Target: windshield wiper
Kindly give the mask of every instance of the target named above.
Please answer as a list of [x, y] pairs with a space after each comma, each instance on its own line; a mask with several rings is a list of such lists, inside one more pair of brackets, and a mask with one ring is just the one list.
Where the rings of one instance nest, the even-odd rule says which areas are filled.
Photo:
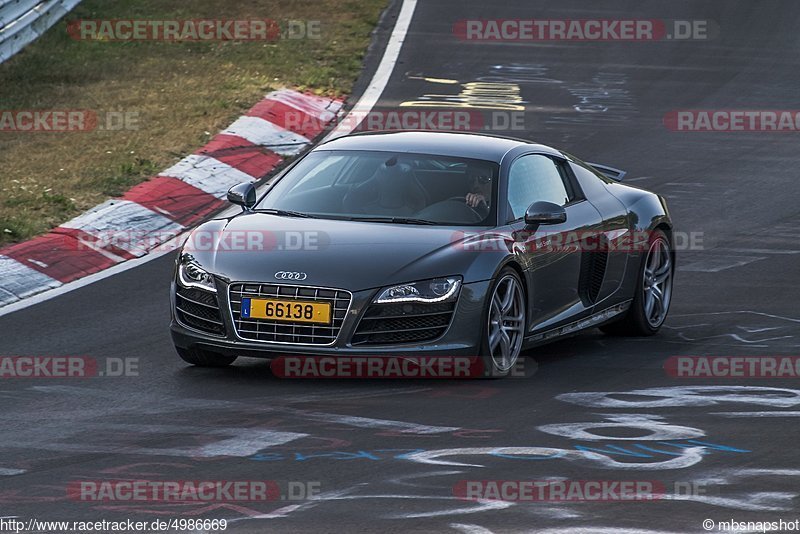
[[254, 212], [261, 213], [266, 213], [275, 215], [288, 217], [307, 218], [317, 218], [310, 214], [289, 210], [276, 209], [272, 208], [253, 209]]
[[428, 225], [438, 225], [439, 223], [432, 221], [423, 219], [403, 217], [396, 217], [366, 216], [364, 217], [351, 217], [348, 219], [355, 221], [386, 223], [405, 224]]

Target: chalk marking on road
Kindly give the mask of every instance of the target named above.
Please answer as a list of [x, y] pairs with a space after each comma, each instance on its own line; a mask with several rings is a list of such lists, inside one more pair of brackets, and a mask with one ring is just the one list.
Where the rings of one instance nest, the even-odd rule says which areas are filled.
[[701, 495], [684, 495], [668, 494], [661, 496], [661, 499], [676, 501], [690, 501], [720, 507], [737, 510], [760, 511], [783, 511], [792, 509], [792, 501], [797, 495], [792, 493], [784, 492], [757, 492], [753, 493], [749, 493], [740, 497], [725, 497]]
[[196, 457], [208, 458], [228, 456], [245, 457], [255, 454], [265, 448], [284, 444], [308, 436], [310, 434], [250, 428], [210, 428], [194, 426], [111, 424], [97, 429], [84, 429], [78, 432], [83, 436], [96, 436], [99, 430], [125, 432], [138, 432], [148, 437], [160, 436], [172, 436], [176, 434], [194, 434], [206, 437], [213, 436], [220, 440], [198, 447], [143, 447], [123, 445], [95, 445], [79, 443], [47, 442], [37, 439], [21, 440], [13, 446], [37, 450], [64, 451], [83, 453], [117, 453], [161, 456]]
[[265, 514], [255, 516], [238, 518], [228, 521], [231, 523], [256, 519], [278, 519], [287, 517], [294, 512], [303, 511], [313, 508], [326, 501], [338, 497], [348, 495], [359, 488], [362, 484], [348, 488], [326, 492], [308, 497], [308, 500], [302, 503], [282, 507]]
[[575, 510], [561, 507], [548, 507], [536, 506], [532, 511], [538, 516], [545, 517], [551, 519], [557, 519], [561, 520], [568, 519], [575, 519], [584, 517], [584, 514]]
[[481, 526], [473, 524], [454, 523], [450, 523], [449, 526], [455, 530], [457, 530], [466, 534], [494, 534], [493, 531]]
[[722, 473], [715, 472], [714, 475], [697, 481], [704, 484], [728, 484], [741, 479], [755, 477], [773, 477], [777, 476], [800, 477], [800, 469], [770, 468], [747, 468], [745, 469], [730, 469]]
[[417, 434], [432, 434], [453, 432], [461, 429], [461, 427], [437, 426], [432, 426], [410, 422], [362, 417], [320, 412], [312, 412], [303, 410], [283, 408], [277, 411], [289, 415], [295, 415], [313, 421], [333, 423], [362, 428], [396, 430], [402, 433]]
[[26, 470], [20, 469], [8, 468], [4, 468], [0, 467], [0, 476], [12, 476], [22, 474], [26, 472]]
[[[505, 509], [515, 505], [517, 503], [497, 500], [476, 500], [474, 506], [463, 507], [446, 510], [439, 510], [427, 512], [392, 514], [383, 517], [394, 519], [403, 519], [424, 518], [477, 513], [488, 511]], [[327, 501], [346, 500], [388, 499], [393, 500], [440, 500], [464, 502], [460, 497], [450, 496], [390, 494], [375, 494], [371, 495], [354, 495], [326, 498]]]
[[683, 333], [679, 333], [678, 336], [685, 341], [703, 341], [718, 338], [730, 338], [737, 342], [756, 347], [762, 347], [766, 348], [770, 345], [767, 342], [793, 338], [792, 334], [788, 336], [778, 336], [754, 340], [749, 340], [744, 338], [738, 334], [728, 333], [708, 336], [700, 338], [690, 338]]
[[711, 412], [710, 415], [715, 415], [732, 418], [745, 418], [754, 417], [758, 418], [765, 417], [777, 418], [784, 417], [800, 417], [800, 411], [752, 411], [748, 412]]
[[800, 250], [790, 250], [786, 249], [782, 250], [771, 249], [755, 248], [732, 248], [731, 251], [742, 253], [764, 254], [785, 255], [789, 255], [800, 254]]
[[[634, 441], [663, 441], [692, 439], [705, 436], [705, 432], [696, 428], [674, 425], [663, 422], [660, 416], [636, 414], [602, 414], [606, 421], [551, 424], [538, 426], [537, 429], [543, 432], [564, 437], [575, 440], [588, 441], [623, 440]], [[638, 436], [620, 437], [596, 434], [590, 429], [631, 429], [644, 430], [650, 434], [646, 436]]]
[[463, 473], [463, 471], [432, 471], [434, 472], [408, 474], [388, 479], [387, 482], [403, 486], [422, 488], [429, 488], [433, 489], [442, 487], [439, 485], [431, 485], [408, 482], [410, 480], [442, 476], [457, 475]]
[[754, 262], [766, 259], [764, 256], [745, 256], [723, 255], [719, 255], [714, 257], [689, 263], [685, 265], [679, 266], [678, 270], [688, 272], [715, 273], [726, 270], [747, 265]]
[[[720, 346], [746, 346], [751, 349], [755, 347], [762, 348], [767, 348], [771, 346], [795, 347], [800, 346], [795, 333], [794, 323], [800, 323], [800, 319], [768, 313], [745, 310], [737, 311], [715, 312], [671, 315], [673, 325], [664, 325], [670, 330], [677, 332], [677, 336], [680, 340], [692, 342], [699, 341], [711, 341]], [[736, 322], [743, 322], [747, 319], [738, 319], [743, 315], [752, 316], [750, 324], [736, 324], [735, 328], [740, 331], [731, 331], [733, 321], [729, 321], [723, 324], [698, 323], [698, 318], [722, 317], [728, 315], [736, 317]], [[701, 326], [712, 328], [716, 326], [724, 329], [722, 333], [710, 332], [706, 334], [696, 330]], [[767, 332], [778, 334], [781, 329], [788, 335], [773, 335], [769, 337], [760, 337], [752, 335]], [[686, 320], [692, 320], [691, 324], [679, 325], [681, 319]], [[666, 339], [667, 343], [678, 343], [678, 341]], [[776, 322], [767, 322], [766, 319], [774, 319]], [[778, 324], [782, 322], [792, 324]]]
[[294, 396], [290, 399], [283, 399], [291, 404], [308, 403], [319, 401], [323, 401], [328, 404], [333, 400], [356, 400], [406, 394], [411, 394], [422, 393], [432, 391], [432, 388], [414, 388], [410, 389], [396, 388], [390, 389], [383, 389], [377, 392], [351, 392], [333, 393], [327, 392], [323, 394], [313, 394], [298, 396]]
[[[792, 509], [794, 500], [798, 495], [797, 493], [768, 491], [761, 491], [724, 497], [707, 495], [679, 494], [664, 496], [673, 500], [686, 500], [700, 502], [706, 504], [733, 509], [739, 509], [755, 511], [783, 511]], [[766, 478], [768, 485], [773, 486], [773, 477], [800, 477], [800, 470], [796, 469], [766, 468], [754, 468], [742, 469], [730, 468], [722, 472], [716, 472], [712, 475], [693, 481], [702, 486], [731, 486], [743, 479]], [[752, 483], [748, 482], [744, 487], [752, 487]]]
[[483, 468], [485, 465], [464, 463], [440, 459], [444, 457], [459, 456], [492, 456], [503, 455], [508, 457], [516, 455], [531, 456], [540, 456], [544, 459], [562, 458], [568, 461], [588, 462], [604, 468], [623, 470], [647, 470], [680, 469], [692, 466], [701, 462], [705, 447], [686, 447], [680, 451], [680, 456], [657, 462], [618, 462], [606, 455], [589, 451], [568, 450], [548, 447], [492, 447], [458, 448], [431, 450], [407, 455], [406, 459], [415, 462], [430, 465]]
[[752, 314], [770, 318], [775, 318], [797, 323], [800, 323], [800, 318], [795, 318], [762, 312], [747, 310], [738, 310], [736, 311], [708, 312], [702, 313], [678, 314], [672, 314], [671, 317], [687, 317], [704, 316], [717, 315], [740, 314]]
[[[673, 387], [661, 387], [627, 391], [607, 392], [576, 392], [557, 395], [556, 399], [573, 404], [595, 408], [658, 408], [692, 406], [710, 406], [725, 403], [739, 403], [778, 407], [791, 407], [800, 405], [800, 390], [794, 389], [755, 386], [677, 386]], [[626, 400], [612, 397], [624, 395], [639, 397], [653, 397], [654, 400]]]
[[684, 534], [685, 531], [644, 530], [639, 528], [633, 529], [614, 527], [580, 527], [564, 528], [560, 527], [558, 528], [539, 530], [535, 534]]

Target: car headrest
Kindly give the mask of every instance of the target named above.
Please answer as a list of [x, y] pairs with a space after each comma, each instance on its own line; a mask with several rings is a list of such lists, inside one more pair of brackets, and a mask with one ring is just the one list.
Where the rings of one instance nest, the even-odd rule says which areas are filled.
[[376, 172], [374, 178], [377, 189], [377, 201], [380, 206], [387, 208], [398, 208], [406, 205], [409, 192], [409, 188], [416, 186], [413, 182], [413, 174], [409, 165], [396, 163], [393, 165], [382, 164]]

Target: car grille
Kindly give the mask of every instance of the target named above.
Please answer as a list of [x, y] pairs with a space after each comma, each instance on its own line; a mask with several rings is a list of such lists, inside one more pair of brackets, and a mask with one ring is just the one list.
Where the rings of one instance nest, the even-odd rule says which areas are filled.
[[[335, 342], [344, 321], [352, 296], [348, 291], [333, 289], [283, 285], [239, 283], [231, 285], [229, 291], [230, 303], [234, 326], [239, 337], [248, 340], [279, 343], [321, 345], [330, 345]], [[311, 324], [298, 322], [284, 322], [267, 319], [241, 318], [241, 302], [243, 297], [260, 298], [278, 298], [286, 300], [318, 301], [332, 303], [332, 325]]]
[[183, 288], [178, 286], [176, 290], [176, 316], [179, 322], [188, 327], [208, 333], [221, 336], [225, 335], [225, 327], [221, 315], [216, 295], [210, 292], [193, 288]]
[[352, 339], [352, 345], [373, 345], [415, 343], [433, 340], [443, 335], [449, 326], [452, 319], [455, 306], [455, 302], [430, 304], [416, 303], [379, 304], [370, 305], [362, 318]]

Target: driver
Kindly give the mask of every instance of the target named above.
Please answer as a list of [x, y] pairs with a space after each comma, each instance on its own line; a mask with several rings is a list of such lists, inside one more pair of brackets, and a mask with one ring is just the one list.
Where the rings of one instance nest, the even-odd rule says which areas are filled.
[[476, 208], [480, 207], [484, 209], [488, 209], [491, 196], [492, 186], [492, 171], [490, 167], [479, 165], [472, 165], [468, 168], [467, 175], [468, 173], [470, 191], [466, 196], [466, 203], [469, 207]]

